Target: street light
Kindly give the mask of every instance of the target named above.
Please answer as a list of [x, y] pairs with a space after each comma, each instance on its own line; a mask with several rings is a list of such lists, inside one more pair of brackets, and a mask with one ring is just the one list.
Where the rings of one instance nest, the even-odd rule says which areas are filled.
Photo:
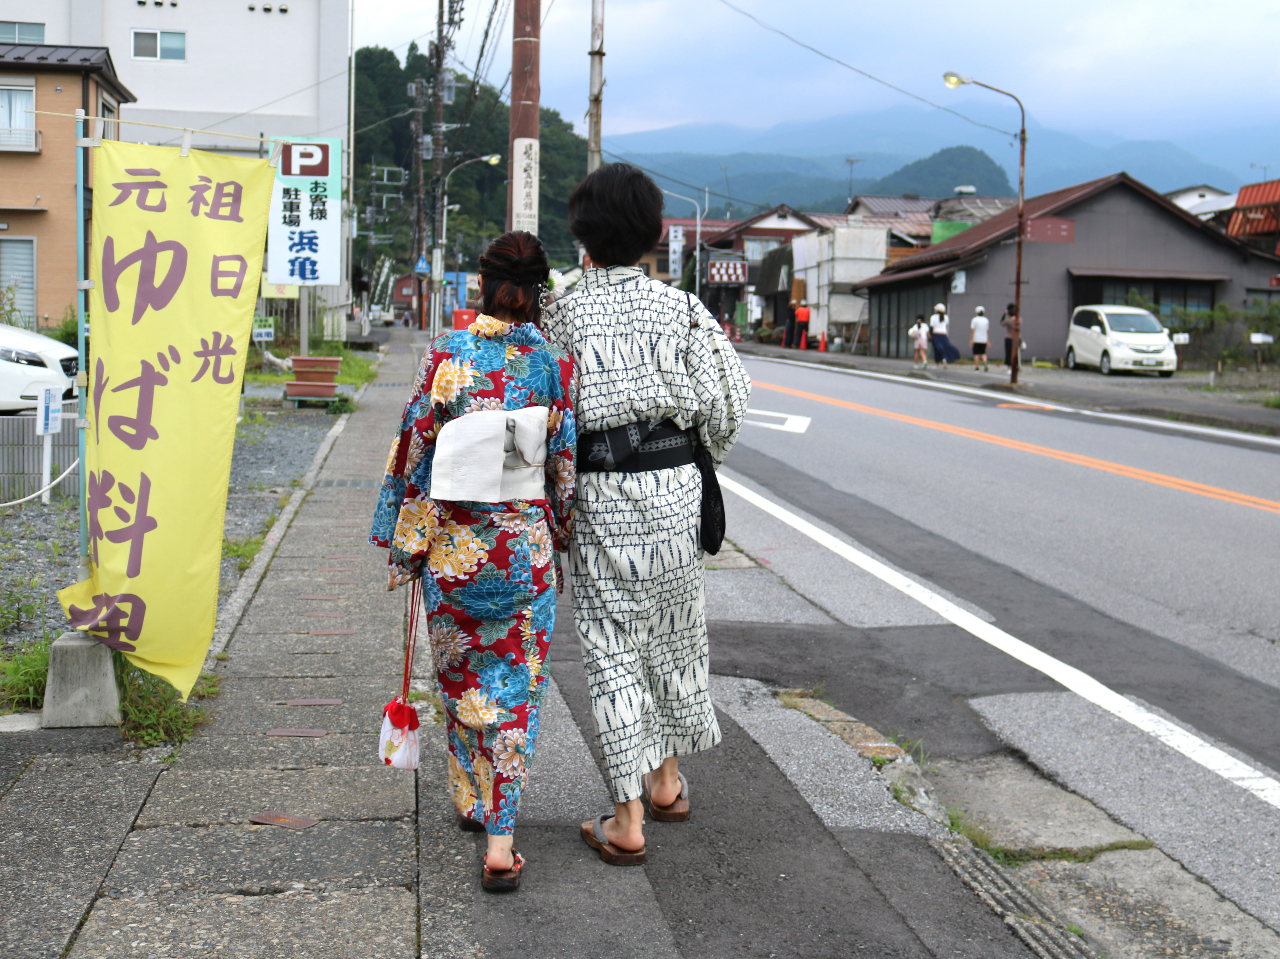
[[[437, 243], [441, 248], [441, 255], [443, 260], [443, 245], [446, 241], [447, 235], [447, 222], [449, 209], [448, 196], [448, 182], [454, 172], [472, 163], [483, 162], [491, 166], [495, 166], [502, 161], [501, 155], [496, 153], [472, 158], [454, 166], [445, 176], [442, 186], [442, 221], [440, 234], [437, 238]], [[433, 299], [432, 309], [434, 314], [441, 313], [442, 294]], [[432, 315], [432, 330], [435, 331], [437, 319], [442, 322], [442, 316]]]
[[1011, 384], [1017, 384], [1020, 363], [1021, 323], [1022, 252], [1025, 227], [1025, 163], [1026, 141], [1025, 109], [1019, 98], [1009, 92], [948, 70], [943, 76], [944, 84], [950, 89], [957, 89], [964, 84], [973, 84], [1010, 97], [1018, 104], [1021, 114], [1021, 122], [1019, 134], [1020, 155], [1018, 199], [1018, 222], [1016, 252], [1015, 297], [1015, 314], [1018, 320], [1018, 328], [1013, 340], [1010, 362]]
[[665, 190], [661, 190], [665, 194], [689, 202], [695, 207], [696, 221], [695, 258], [695, 296], [700, 297], [700, 252], [702, 209], [696, 200]]

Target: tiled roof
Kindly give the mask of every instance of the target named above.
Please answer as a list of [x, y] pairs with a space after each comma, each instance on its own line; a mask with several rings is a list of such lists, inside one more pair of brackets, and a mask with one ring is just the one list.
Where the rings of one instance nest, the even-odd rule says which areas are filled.
[[[893, 262], [883, 273], [858, 285], [866, 287], [896, 282], [916, 276], [947, 269], [953, 264], [981, 255], [991, 246], [1017, 234], [1017, 208], [1013, 207], [917, 254]], [[1237, 242], [1228, 238], [1124, 172], [1026, 199], [1025, 216], [1029, 220], [1039, 216], [1052, 216], [1112, 187], [1123, 184], [1192, 225], [1217, 241], [1238, 246]]]
[[897, 214], [853, 216], [850, 221], [888, 228], [907, 236], [928, 239], [932, 237], [932, 216], [927, 212], [909, 212]]
[[1277, 208], [1280, 204], [1280, 180], [1243, 186], [1237, 194], [1235, 208], [1227, 228], [1227, 235], [1233, 237], [1271, 234], [1280, 229], [1277, 218]]
[[1008, 197], [985, 197], [960, 195], [936, 201], [932, 211], [935, 218], [950, 221], [975, 223], [984, 221], [1016, 205], [1016, 198]]
[[868, 213], [882, 215], [891, 215], [895, 213], [916, 213], [921, 212], [928, 213], [936, 202], [936, 198], [896, 196], [859, 195], [854, 198], [853, 207], [863, 206]]
[[0, 73], [17, 70], [36, 72], [90, 72], [98, 74], [103, 83], [123, 102], [136, 102], [136, 97], [118, 80], [108, 47], [88, 47], [16, 44], [0, 44]]

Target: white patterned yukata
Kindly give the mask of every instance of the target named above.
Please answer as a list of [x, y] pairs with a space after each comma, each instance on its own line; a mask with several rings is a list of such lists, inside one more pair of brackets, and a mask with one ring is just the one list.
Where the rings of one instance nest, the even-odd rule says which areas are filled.
[[[702, 480], [695, 464], [645, 472], [579, 472], [570, 555], [570, 576], [575, 598], [575, 619], [590, 687], [594, 719], [617, 803], [642, 797], [641, 777], [668, 757], [691, 754], [715, 746], [722, 738], [708, 691], [708, 644], [705, 620], [702, 553], [699, 543]], [[739, 434], [750, 393], [750, 380], [721, 327], [697, 298], [647, 277], [636, 266], [589, 269], [578, 285], [548, 307], [542, 325], [548, 339], [577, 359], [580, 382], [577, 416], [579, 436], [637, 422], [671, 421], [681, 429], [693, 429], [718, 468]]]

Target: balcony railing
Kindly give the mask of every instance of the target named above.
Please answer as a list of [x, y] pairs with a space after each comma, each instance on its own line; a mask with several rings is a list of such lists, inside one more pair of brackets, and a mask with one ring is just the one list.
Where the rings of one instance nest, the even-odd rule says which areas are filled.
[[33, 129], [0, 127], [0, 151], [15, 152], [27, 152], [40, 153], [42, 149], [42, 138], [41, 131]]

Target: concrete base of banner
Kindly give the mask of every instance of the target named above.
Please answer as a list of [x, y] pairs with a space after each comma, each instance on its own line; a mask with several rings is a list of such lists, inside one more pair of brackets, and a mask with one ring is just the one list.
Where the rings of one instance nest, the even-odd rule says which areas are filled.
[[80, 727], [117, 725], [120, 720], [120, 704], [110, 649], [80, 632], [68, 632], [61, 635], [50, 647], [50, 659], [41, 725], [46, 728]]

